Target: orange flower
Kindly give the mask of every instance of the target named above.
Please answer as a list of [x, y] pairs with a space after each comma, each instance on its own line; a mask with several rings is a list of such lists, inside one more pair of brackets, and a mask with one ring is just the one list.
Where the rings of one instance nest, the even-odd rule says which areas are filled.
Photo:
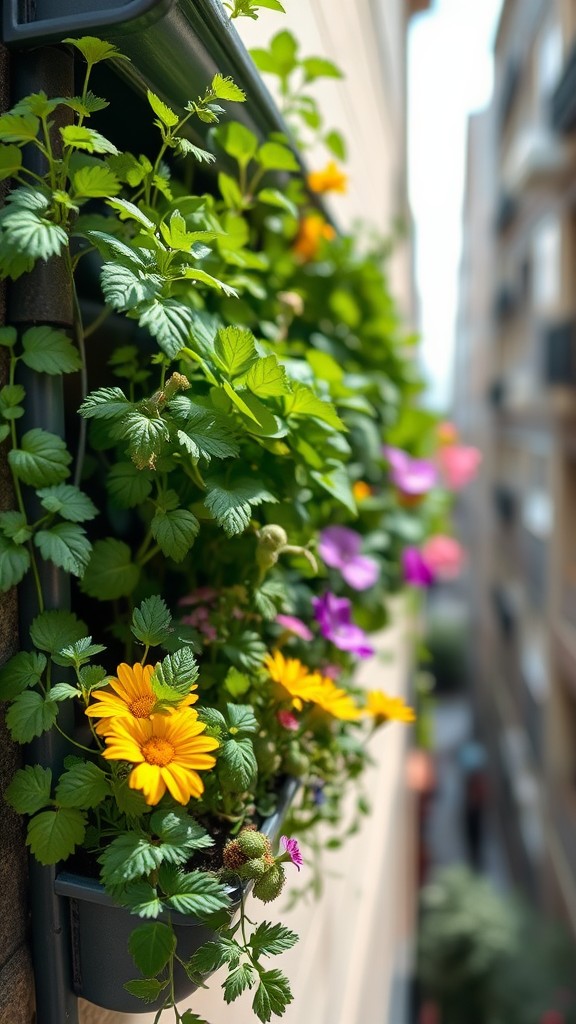
[[340, 170], [334, 161], [330, 161], [323, 170], [311, 172], [307, 178], [308, 185], [311, 191], [322, 194], [330, 192], [336, 192], [341, 194], [345, 194], [347, 190], [348, 177]]
[[322, 241], [331, 241], [336, 235], [335, 229], [318, 214], [310, 214], [301, 219], [298, 234], [293, 246], [293, 251], [305, 261], [309, 261], [315, 258], [319, 252]]
[[459, 437], [457, 427], [450, 421], [445, 421], [438, 424], [436, 429], [438, 440], [441, 445], [451, 445], [457, 443]]
[[371, 496], [372, 494], [372, 487], [364, 481], [360, 480], [354, 483], [352, 487], [353, 495], [356, 501], [361, 501]]

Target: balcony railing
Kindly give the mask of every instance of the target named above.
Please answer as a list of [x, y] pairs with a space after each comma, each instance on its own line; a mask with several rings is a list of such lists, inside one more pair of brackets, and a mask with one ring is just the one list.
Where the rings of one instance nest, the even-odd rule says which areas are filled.
[[543, 331], [542, 342], [542, 374], [544, 383], [551, 386], [560, 385], [572, 387], [576, 386], [576, 322], [573, 318], [564, 322], [546, 327]]
[[557, 86], [552, 96], [551, 105], [551, 124], [554, 129], [563, 134], [567, 134], [576, 128], [576, 44], [567, 58], [564, 68]]
[[511, 146], [504, 173], [508, 186], [515, 191], [554, 182], [559, 175], [563, 173], [567, 166], [568, 156], [564, 143], [552, 133], [547, 125], [536, 123], [527, 123], [520, 128]]

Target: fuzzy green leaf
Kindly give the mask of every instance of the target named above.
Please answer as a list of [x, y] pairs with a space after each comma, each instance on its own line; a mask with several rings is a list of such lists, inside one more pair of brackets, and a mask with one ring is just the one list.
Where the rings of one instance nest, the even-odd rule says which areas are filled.
[[202, 916], [210, 914], [228, 906], [230, 901], [225, 886], [209, 873], [202, 871], [187, 873], [173, 869], [169, 871], [162, 869], [162, 886], [167, 895], [165, 902], [172, 909], [181, 913]]
[[22, 340], [24, 350], [22, 356], [23, 362], [33, 370], [53, 375], [74, 372], [81, 368], [82, 363], [79, 353], [68, 336], [47, 326], [32, 327], [24, 333]]
[[81, 584], [81, 589], [90, 596], [102, 600], [111, 600], [131, 594], [138, 584], [140, 573], [139, 567], [131, 561], [131, 550], [126, 544], [114, 538], [109, 538], [95, 542], [92, 553]]
[[263, 955], [270, 956], [279, 954], [293, 947], [298, 940], [297, 934], [279, 923], [273, 924], [263, 921], [252, 934], [249, 941], [256, 957]]
[[185, 557], [192, 546], [199, 531], [200, 525], [197, 519], [190, 511], [181, 508], [165, 511], [158, 509], [151, 523], [151, 531], [153, 536], [166, 556], [171, 558], [176, 562], [181, 562]]
[[272, 1014], [282, 1016], [286, 1008], [293, 999], [288, 980], [278, 969], [260, 973], [258, 987], [252, 1005], [255, 1015], [265, 1024], [271, 1020]]
[[139, 324], [147, 328], [151, 335], [155, 337], [161, 349], [172, 359], [176, 358], [178, 354], [189, 342], [192, 325], [192, 314], [186, 305], [174, 299], [166, 298], [156, 298], [139, 310]]
[[147, 1003], [154, 1002], [168, 985], [168, 980], [160, 981], [155, 978], [148, 978], [146, 979], [136, 979], [124, 983], [124, 987], [129, 993]]
[[140, 469], [153, 468], [157, 456], [161, 454], [162, 450], [169, 439], [169, 431], [165, 420], [160, 416], [147, 415], [139, 410], [133, 410], [126, 415], [122, 427], [122, 436], [129, 441], [129, 452], [135, 465]]
[[199, 671], [194, 656], [189, 648], [185, 647], [169, 655], [156, 665], [151, 681], [154, 692], [162, 699], [167, 692], [172, 694], [187, 695], [198, 678]]
[[57, 719], [58, 707], [56, 702], [46, 698], [36, 690], [25, 690], [16, 696], [7, 711], [6, 716], [6, 723], [13, 739], [19, 743], [29, 743], [33, 738], [41, 735], [52, 727]]
[[216, 158], [214, 154], [208, 151], [198, 147], [191, 143], [188, 139], [182, 138], [177, 140], [176, 154], [182, 156], [192, 155], [201, 163], [205, 163], [209, 164], [215, 162]]
[[134, 635], [139, 641], [147, 646], [157, 646], [163, 643], [173, 631], [171, 624], [171, 614], [164, 600], [159, 595], [154, 595], [143, 600], [139, 607], [133, 610], [131, 630]]
[[75, 699], [82, 696], [82, 690], [67, 683], [57, 683], [51, 687], [50, 692], [51, 699], [59, 703], [69, 699]]
[[162, 124], [169, 128], [174, 126], [178, 123], [179, 119], [178, 115], [169, 107], [156, 95], [152, 91], [147, 89], [147, 97], [150, 105]]
[[87, 633], [87, 628], [84, 622], [73, 613], [60, 610], [50, 610], [42, 613], [34, 619], [30, 628], [30, 637], [33, 643], [37, 648], [46, 651], [52, 655], [57, 664], [68, 664], [59, 660], [59, 652], [64, 648], [83, 638]]
[[113, 209], [117, 211], [121, 220], [129, 219], [134, 220], [144, 228], [149, 231], [154, 231], [155, 227], [154, 223], [134, 204], [127, 200], [118, 198], [108, 200], [108, 205]]
[[234, 326], [220, 329], [217, 333], [214, 348], [214, 355], [219, 366], [229, 377], [234, 377], [246, 372], [257, 357], [254, 338], [249, 330]]
[[39, 682], [48, 662], [44, 655], [34, 652], [20, 652], [15, 655], [0, 668], [0, 700], [6, 701], [12, 699], [27, 688], [34, 686]]
[[86, 418], [123, 418], [133, 407], [123, 392], [119, 387], [108, 387], [99, 389], [88, 394], [79, 409], [80, 414]]
[[182, 418], [182, 429], [176, 430], [176, 438], [179, 444], [194, 458], [203, 457], [208, 463], [213, 456], [222, 459], [237, 456], [239, 451], [238, 445], [232, 435], [231, 427], [224, 423], [207, 410], [196, 407], [184, 396], [178, 396], [169, 406], [170, 412], [176, 412], [178, 419]]
[[245, 734], [256, 733], [259, 728], [258, 722], [250, 705], [227, 704], [227, 719], [230, 732], [235, 731], [238, 735]]
[[224, 652], [233, 664], [242, 669], [250, 671], [260, 668], [266, 653], [266, 647], [258, 633], [251, 631], [245, 631], [238, 636], [234, 636], [234, 641], [223, 645]]
[[38, 118], [31, 113], [24, 113], [20, 114], [11, 112], [6, 112], [0, 118], [0, 139], [8, 143], [25, 143], [36, 139], [40, 126], [40, 122]]
[[60, 808], [55, 811], [44, 811], [37, 815], [29, 822], [26, 842], [30, 847], [32, 853], [39, 862], [44, 865], [54, 864], [61, 860], [65, 860], [84, 839], [85, 831], [85, 816], [80, 810], [69, 808]]
[[199, 823], [182, 808], [177, 810], [160, 810], [153, 813], [150, 819], [150, 827], [162, 842], [160, 846], [165, 862], [177, 865], [183, 863], [188, 860], [192, 851], [208, 848], [214, 844], [213, 839]]
[[143, 918], [157, 918], [163, 910], [163, 904], [157, 893], [157, 889], [147, 882], [143, 881], [134, 881], [126, 885], [123, 889], [121, 897], [118, 897], [123, 906], [128, 907], [131, 912]]
[[144, 503], [152, 491], [152, 474], [146, 471], [140, 470], [131, 462], [117, 462], [109, 471], [106, 483], [112, 504], [121, 508], [129, 508], [138, 506]]
[[90, 559], [91, 545], [83, 528], [75, 523], [64, 522], [55, 525], [49, 529], [38, 531], [34, 537], [34, 542], [40, 551], [44, 559], [52, 561], [55, 565], [76, 576], [81, 578]]
[[149, 811], [149, 807], [146, 802], [145, 798], [141, 791], [129, 788], [128, 781], [126, 778], [124, 780], [112, 780], [112, 788], [115, 800], [121, 813], [125, 814], [130, 818], [138, 818]]
[[225, 741], [222, 745], [218, 755], [218, 775], [222, 784], [228, 789], [236, 792], [240, 792], [250, 788], [255, 780], [258, 768], [252, 743], [249, 738], [238, 739], [232, 738]]
[[16, 544], [5, 536], [0, 535], [0, 592], [6, 592], [21, 581], [30, 567], [30, 555], [27, 548]]
[[252, 507], [265, 502], [277, 502], [275, 496], [262, 485], [261, 481], [248, 478], [240, 478], [228, 488], [214, 478], [206, 482], [207, 486], [207, 494], [205, 498], [205, 505], [228, 536], [233, 536], [242, 532], [249, 526], [252, 513]]
[[176, 937], [171, 927], [160, 922], [156, 922], [139, 927], [133, 931], [129, 939], [129, 950], [138, 968], [144, 976], [150, 978], [160, 973], [166, 966], [176, 948]]
[[105, 651], [106, 647], [104, 645], [92, 643], [92, 636], [85, 636], [73, 643], [62, 648], [59, 653], [59, 657], [60, 663], [66, 665], [70, 664], [78, 668], [88, 661], [96, 655]]
[[5, 244], [17, 255], [28, 258], [32, 261], [39, 259], [46, 260], [53, 256], [60, 254], [68, 241], [68, 235], [62, 227], [41, 216], [37, 210], [14, 204], [10, 208], [6, 207], [2, 214], [1, 222]]
[[45, 768], [39, 765], [28, 766], [16, 772], [10, 784], [5, 791], [4, 797], [11, 807], [20, 814], [33, 814], [45, 807], [50, 801], [51, 796], [52, 772], [50, 768]]
[[101, 273], [101, 285], [106, 303], [115, 310], [123, 312], [130, 311], [143, 304], [152, 301], [158, 296], [163, 284], [162, 278], [157, 274], [150, 273], [134, 265], [127, 267], [120, 263], [111, 262], [103, 265]]
[[118, 153], [116, 146], [95, 130], [84, 126], [74, 125], [70, 125], [59, 129], [65, 145], [91, 153], [107, 154], [108, 153], [117, 155]]
[[120, 885], [125, 882], [147, 876], [161, 865], [163, 857], [159, 847], [146, 838], [133, 832], [120, 834], [109, 844], [98, 859], [102, 867], [102, 881], [108, 888]]
[[15, 475], [24, 483], [39, 488], [59, 483], [69, 476], [69, 464], [73, 460], [61, 437], [38, 428], [34, 428], [23, 435], [20, 442], [20, 448], [12, 449], [8, 454], [9, 463]]
[[80, 51], [88, 64], [95, 64], [102, 61], [111, 59], [118, 60], [129, 60], [129, 58], [122, 54], [115, 45], [99, 38], [91, 36], [85, 36], [78, 38], [66, 38], [62, 41], [71, 45]]
[[270, 355], [254, 362], [248, 371], [245, 381], [247, 386], [256, 395], [262, 398], [278, 396], [288, 393], [290, 389], [290, 383], [286, 375], [285, 369], [277, 360], [276, 356]]
[[27, 524], [26, 517], [24, 513], [14, 510], [10, 510], [0, 513], [0, 531], [8, 538], [14, 541], [15, 544], [20, 545], [26, 543], [30, 538], [32, 534], [32, 527]]
[[249, 964], [241, 964], [230, 972], [223, 982], [224, 996], [226, 1003], [234, 1002], [247, 988], [252, 988], [258, 979], [258, 975], [254, 968]]
[[18, 173], [22, 165], [22, 153], [20, 148], [15, 145], [0, 145], [0, 180], [4, 180], [9, 178]]
[[72, 175], [72, 182], [74, 190], [76, 196], [94, 198], [115, 196], [122, 188], [117, 177], [110, 168], [103, 164], [99, 166], [82, 167]]
[[345, 430], [344, 425], [330, 402], [323, 401], [306, 384], [298, 383], [293, 386], [292, 392], [285, 400], [285, 414], [302, 418], [310, 416], [321, 420], [338, 430]]
[[64, 483], [41, 489], [37, 492], [43, 506], [47, 511], [59, 514], [62, 518], [75, 523], [91, 520], [98, 514], [98, 510], [90, 498], [76, 487], [71, 485]]
[[246, 99], [246, 94], [236, 85], [231, 77], [225, 77], [220, 74], [216, 74], [212, 80], [210, 88], [217, 98], [222, 100], [234, 102], [244, 102]]
[[106, 774], [92, 762], [77, 762], [73, 767], [61, 774], [56, 790], [56, 800], [60, 806], [87, 809], [97, 806], [111, 792]]

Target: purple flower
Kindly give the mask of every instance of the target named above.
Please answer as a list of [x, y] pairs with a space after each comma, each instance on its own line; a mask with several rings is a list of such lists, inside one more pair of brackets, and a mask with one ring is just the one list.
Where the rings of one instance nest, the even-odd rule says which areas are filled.
[[362, 629], [351, 621], [351, 602], [346, 598], [340, 598], [328, 591], [321, 597], [312, 599], [315, 618], [319, 622], [322, 635], [333, 643], [338, 648], [355, 654], [360, 657], [370, 657], [375, 652]]
[[293, 864], [296, 866], [299, 871], [304, 862], [297, 840], [286, 836], [281, 836], [280, 843], [288, 855]]
[[409, 546], [402, 551], [402, 564], [404, 579], [406, 582], [418, 587], [429, 587], [434, 581], [434, 574], [425, 560], [417, 547]]
[[275, 621], [286, 630], [292, 633], [305, 641], [309, 641], [313, 639], [313, 633], [303, 621], [294, 616], [282, 614], [278, 614]]
[[437, 482], [437, 468], [431, 461], [422, 459], [415, 459], [403, 450], [388, 446], [384, 446], [382, 451], [390, 466], [390, 478], [393, 484], [404, 494], [412, 496], [418, 496], [426, 494]]
[[324, 562], [330, 567], [339, 569], [345, 582], [354, 589], [360, 591], [372, 587], [379, 577], [379, 567], [376, 561], [360, 554], [362, 539], [360, 534], [346, 527], [336, 525], [327, 528], [321, 532], [318, 550]]

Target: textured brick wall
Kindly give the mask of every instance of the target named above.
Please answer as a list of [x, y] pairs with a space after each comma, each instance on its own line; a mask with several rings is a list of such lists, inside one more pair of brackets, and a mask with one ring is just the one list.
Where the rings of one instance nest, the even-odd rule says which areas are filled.
[[[2, 896], [2, 912], [0, 916], [0, 1024], [30, 1024], [34, 1017], [32, 972], [26, 940], [27, 932], [27, 875], [23, 824], [4, 802], [0, 800], [0, 892]], [[17, 610], [16, 591], [0, 595], [0, 666], [14, 653], [17, 647]], [[4, 723], [4, 709], [0, 705], [0, 789], [4, 790], [19, 763], [20, 748], [11, 742]], [[0, 446], [0, 510], [13, 507], [11, 481], [6, 458], [7, 442]], [[8, 60], [6, 50], [0, 46], [0, 109], [4, 110], [9, 106], [8, 93]], [[6, 383], [7, 369], [7, 349], [0, 349], [0, 387]], [[5, 290], [0, 284], [0, 324], [5, 322]]]

